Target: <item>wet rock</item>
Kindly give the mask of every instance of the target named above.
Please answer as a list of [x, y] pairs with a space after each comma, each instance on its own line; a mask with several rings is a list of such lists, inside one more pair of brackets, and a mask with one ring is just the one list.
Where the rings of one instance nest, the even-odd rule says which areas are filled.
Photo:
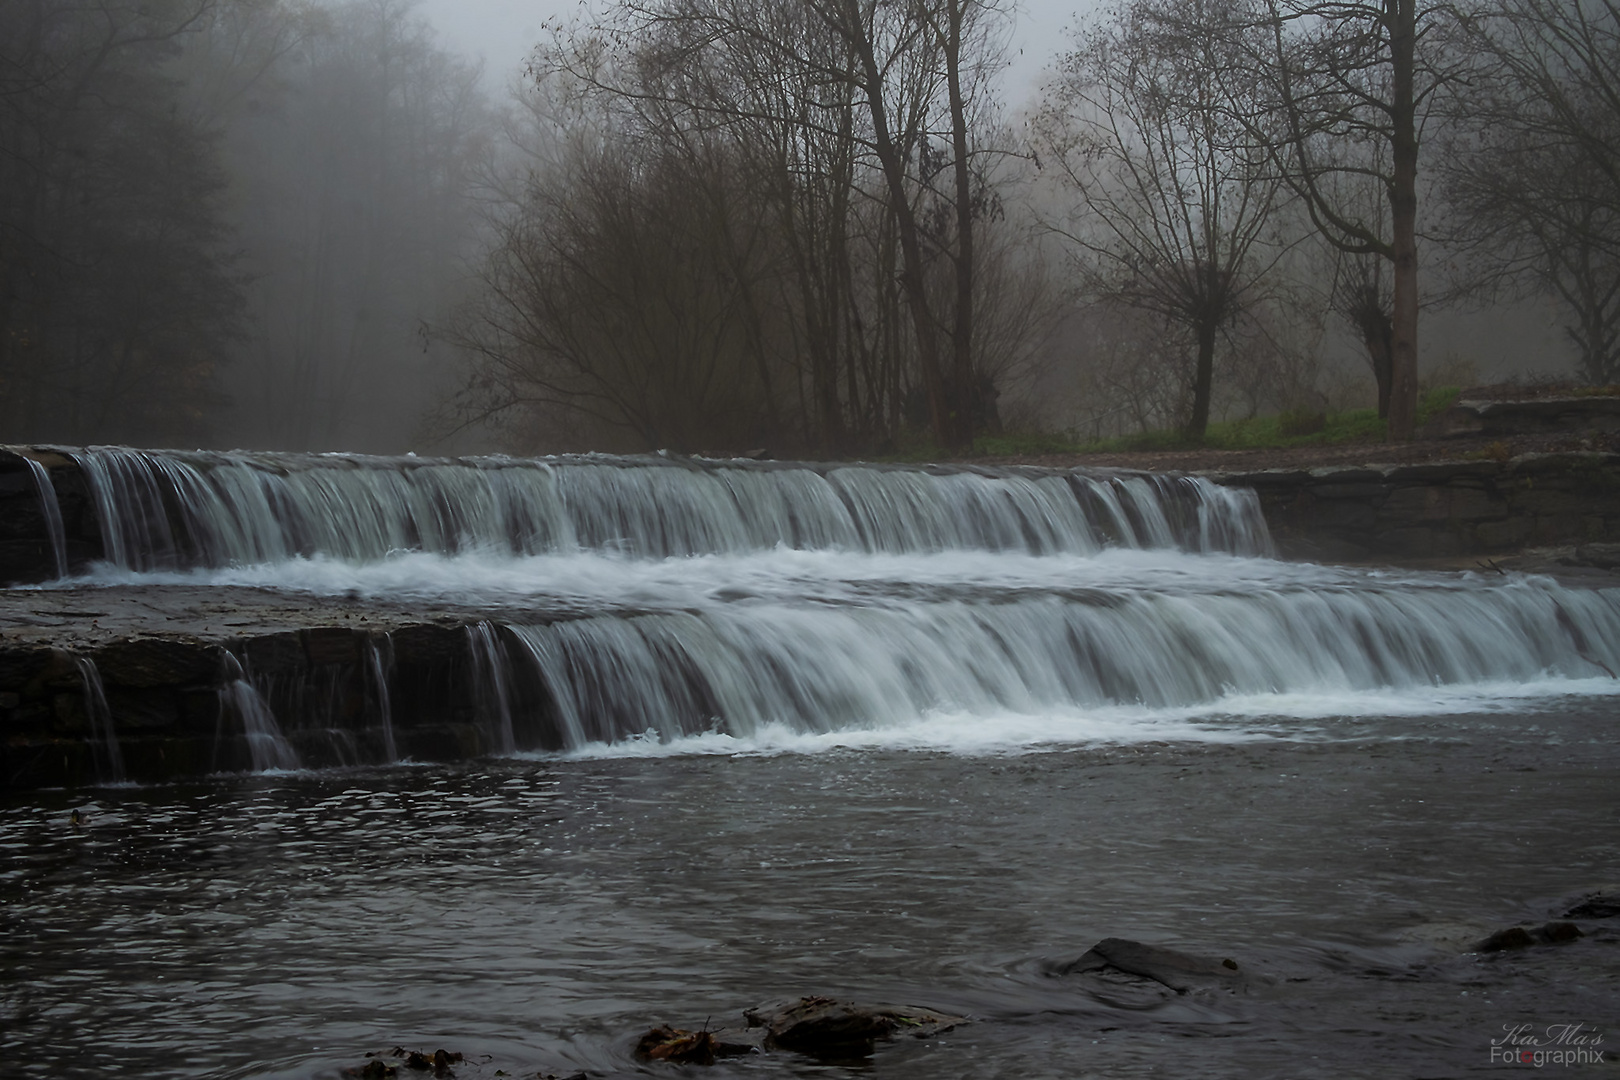
[[1604, 919], [1620, 916], [1620, 886], [1608, 886], [1585, 895], [1570, 906], [1561, 916], [1565, 919]]
[[914, 1006], [855, 1004], [817, 995], [790, 1001], [776, 1002], [745, 1011], [744, 1016], [751, 1028], [764, 1029], [767, 1045], [827, 1057], [855, 1057], [870, 1054], [876, 1041], [902, 1037], [927, 1038], [970, 1022], [965, 1018]]
[[441, 1048], [434, 1052], [431, 1056], [422, 1051], [410, 1051], [405, 1056], [404, 1067], [417, 1071], [432, 1071], [435, 1077], [451, 1077], [455, 1075], [450, 1066], [463, 1060], [463, 1054], [456, 1052], [449, 1052]]
[[1154, 981], [1181, 995], [1197, 989], [1222, 988], [1231, 989], [1243, 985], [1246, 980], [1235, 961], [1228, 959], [1215, 960], [1126, 939], [1109, 938], [1101, 941], [1074, 961], [1059, 969], [1057, 974], [1068, 975], [1112, 970]]
[[302, 631], [308, 662], [315, 666], [328, 665], [355, 664], [361, 660], [363, 643], [368, 639], [365, 632], [343, 627], [317, 627]]
[[378, 1059], [374, 1059], [361, 1066], [344, 1069], [342, 1075], [360, 1080], [391, 1080], [398, 1076], [398, 1067]]
[[411, 1074], [431, 1072], [434, 1077], [451, 1080], [456, 1076], [451, 1066], [465, 1060], [461, 1052], [451, 1052], [441, 1048], [431, 1053], [397, 1046], [388, 1051], [366, 1054], [370, 1060], [364, 1065], [343, 1070], [342, 1075], [360, 1080], [385, 1080]]
[[665, 1026], [660, 1026], [650, 1030], [639, 1039], [635, 1051], [637, 1056], [652, 1060], [666, 1061], [675, 1064], [712, 1065], [717, 1057], [716, 1041], [713, 1034], [706, 1030], [692, 1031]]
[[256, 674], [265, 675], [296, 671], [304, 666], [306, 653], [299, 632], [291, 631], [254, 637], [243, 642], [242, 653], [247, 667]]
[[156, 638], [133, 638], [111, 643], [94, 651], [91, 656], [106, 684], [141, 688], [212, 683], [219, 668], [223, 651], [218, 646], [199, 642]]
[[1473, 951], [1482, 952], [1494, 952], [1514, 950], [1541, 944], [1553, 944], [1575, 940], [1583, 935], [1575, 924], [1567, 921], [1557, 921], [1534, 927], [1514, 926], [1495, 932], [1478, 943]]
[[1495, 932], [1479, 942], [1476, 947], [1476, 951], [1485, 952], [1493, 952], [1524, 948], [1536, 943], [1527, 928], [1515, 926]]

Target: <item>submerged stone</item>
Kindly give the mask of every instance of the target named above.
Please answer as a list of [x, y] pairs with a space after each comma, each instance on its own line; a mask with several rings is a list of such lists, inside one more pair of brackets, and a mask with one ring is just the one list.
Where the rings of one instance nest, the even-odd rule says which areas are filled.
[[1058, 974], [1067, 975], [1113, 970], [1157, 982], [1180, 995], [1196, 989], [1233, 988], [1243, 985], [1246, 980], [1235, 961], [1228, 959], [1215, 960], [1127, 939], [1109, 938], [1103, 940], [1072, 962], [1059, 969]]
[[868, 1057], [878, 1042], [904, 1037], [927, 1038], [971, 1022], [966, 1018], [915, 1006], [852, 1003], [818, 995], [764, 1004], [743, 1013], [747, 1028], [692, 1031], [665, 1026], [652, 1028], [638, 1040], [635, 1050], [637, 1057], [679, 1064], [711, 1065], [718, 1058], [755, 1054], [777, 1049], [793, 1051], [828, 1060], [845, 1060]]
[[791, 1001], [776, 1002], [745, 1011], [744, 1015], [750, 1027], [763, 1029], [771, 1046], [827, 1057], [864, 1056], [872, 1052], [875, 1042], [900, 1037], [927, 1038], [971, 1022], [966, 1018], [919, 1007], [882, 1004], [857, 1004], [820, 996], [810, 996]]
[[1587, 894], [1569, 907], [1563, 914], [1563, 918], [1605, 919], [1620, 916], [1620, 886], [1609, 886]]

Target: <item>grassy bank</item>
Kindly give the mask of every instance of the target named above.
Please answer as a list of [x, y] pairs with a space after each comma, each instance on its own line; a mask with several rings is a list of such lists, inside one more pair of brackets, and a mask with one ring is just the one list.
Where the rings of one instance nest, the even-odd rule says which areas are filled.
[[[1387, 424], [1378, 418], [1376, 409], [1357, 409], [1334, 413], [1284, 413], [1210, 424], [1203, 440], [1192, 440], [1179, 431], [1155, 431], [1099, 440], [1077, 441], [1058, 435], [1037, 433], [978, 437], [974, 442], [974, 457], [1020, 457], [1204, 449], [1229, 450], [1275, 449], [1303, 446], [1387, 441]], [[1458, 387], [1436, 387], [1420, 396], [1418, 419], [1420, 425], [1458, 399]], [[934, 447], [920, 447], [891, 457], [899, 461], [938, 460], [939, 454]]]

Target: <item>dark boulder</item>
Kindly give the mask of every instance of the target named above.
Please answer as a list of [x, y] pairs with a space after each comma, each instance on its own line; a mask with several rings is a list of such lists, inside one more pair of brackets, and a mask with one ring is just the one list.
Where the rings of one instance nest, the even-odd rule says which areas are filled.
[[1494, 933], [1479, 942], [1473, 951], [1482, 952], [1496, 952], [1514, 950], [1542, 944], [1555, 944], [1574, 940], [1584, 935], [1573, 922], [1557, 921], [1534, 927], [1514, 926]]

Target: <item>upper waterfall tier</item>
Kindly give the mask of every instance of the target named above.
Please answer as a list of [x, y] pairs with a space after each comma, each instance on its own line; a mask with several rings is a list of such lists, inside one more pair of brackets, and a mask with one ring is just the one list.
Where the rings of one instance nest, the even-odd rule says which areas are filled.
[[106, 561], [129, 570], [252, 564], [315, 556], [370, 562], [402, 550], [444, 554], [486, 548], [523, 554], [600, 550], [650, 557], [743, 552], [778, 547], [897, 553], [963, 550], [1088, 553], [1110, 546], [1264, 555], [1272, 547], [1254, 494], [1221, 487], [1198, 478], [1090, 471], [715, 461], [664, 456], [440, 459], [238, 452], [166, 452], [93, 447], [70, 451], [92, 488]]

